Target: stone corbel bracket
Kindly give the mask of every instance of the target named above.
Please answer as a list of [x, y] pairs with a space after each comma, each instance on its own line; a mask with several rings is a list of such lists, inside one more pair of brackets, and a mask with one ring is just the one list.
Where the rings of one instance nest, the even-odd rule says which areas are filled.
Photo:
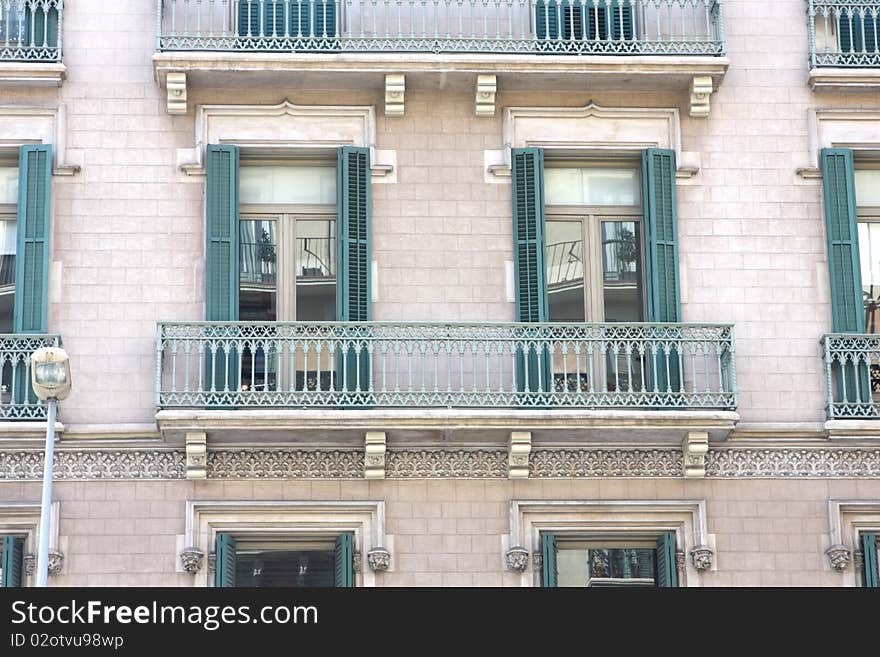
[[508, 570], [518, 573], [521, 573], [525, 571], [528, 565], [529, 557], [529, 552], [525, 547], [517, 546], [509, 549], [505, 554], [505, 559]]
[[391, 562], [391, 554], [389, 550], [382, 546], [371, 549], [367, 554], [367, 558], [370, 568], [375, 572], [383, 572], [389, 569]]
[[532, 447], [532, 441], [531, 432], [511, 432], [509, 437], [508, 450], [508, 479], [520, 479], [529, 477], [529, 458]]
[[179, 555], [182, 569], [189, 574], [195, 574], [201, 569], [204, 562], [205, 552], [199, 549], [194, 547], [188, 547], [181, 551]]
[[374, 479], [385, 479], [386, 452], [386, 434], [383, 432], [366, 432], [365, 440], [364, 478], [369, 480]]
[[478, 75], [476, 85], [476, 93], [475, 112], [476, 116], [481, 117], [486, 116], [490, 117], [495, 115], [495, 103], [497, 88], [497, 79], [496, 75]]
[[166, 77], [167, 105], [167, 113], [173, 115], [187, 113], [187, 78], [186, 73], [180, 72], [169, 72]]
[[703, 545], [694, 547], [690, 551], [690, 555], [692, 563], [697, 570], [701, 572], [712, 569], [714, 554], [713, 550], [707, 546]]
[[[60, 574], [63, 568], [64, 556], [59, 550], [50, 549], [48, 555], [48, 575], [56, 575]], [[31, 576], [35, 575], [37, 558], [36, 555], [30, 554], [24, 555], [23, 563], [26, 576]]]
[[825, 552], [826, 556], [829, 558], [830, 565], [835, 571], [840, 573], [845, 571], [849, 564], [852, 558], [852, 552], [845, 546], [841, 544], [836, 544], [829, 547]]
[[205, 432], [186, 432], [186, 478], [190, 480], [202, 480], [207, 478], [207, 438]]
[[385, 79], [385, 116], [403, 116], [405, 112], [405, 75], [401, 74], [386, 74]]
[[708, 452], [708, 432], [689, 432], [682, 443], [683, 461], [683, 476], [686, 478], [704, 478], [706, 473], [706, 456]]
[[696, 118], [703, 118], [708, 117], [710, 110], [710, 97], [714, 90], [711, 76], [696, 76], [691, 80], [690, 91], [690, 97], [689, 116]]

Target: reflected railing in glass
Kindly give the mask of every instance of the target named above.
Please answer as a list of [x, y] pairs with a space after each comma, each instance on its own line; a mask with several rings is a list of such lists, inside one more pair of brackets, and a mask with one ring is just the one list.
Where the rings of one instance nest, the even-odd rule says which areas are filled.
[[57, 62], [61, 59], [63, 9], [63, 0], [0, 0], [0, 61], [21, 62]]
[[50, 346], [62, 346], [59, 335], [41, 334], [0, 334], [0, 419], [42, 420], [46, 418], [46, 406], [33, 392], [31, 385], [30, 356], [38, 348]]

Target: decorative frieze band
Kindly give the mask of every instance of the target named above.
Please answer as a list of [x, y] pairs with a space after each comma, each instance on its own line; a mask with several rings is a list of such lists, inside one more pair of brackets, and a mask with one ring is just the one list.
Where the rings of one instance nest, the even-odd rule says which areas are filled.
[[[880, 478], [880, 449], [806, 449], [774, 448], [752, 449], [709, 449], [706, 458], [706, 477], [718, 478]], [[300, 478], [323, 479], [360, 479], [364, 477], [364, 451], [360, 449], [235, 449], [209, 450], [207, 454], [207, 479], [279, 479]], [[682, 477], [683, 457], [681, 449], [598, 448], [594, 449], [532, 449], [528, 475], [533, 478], [674, 478]], [[187, 470], [185, 450], [59, 450], [55, 452], [55, 479], [60, 480], [100, 480], [185, 479]], [[386, 454], [386, 478], [456, 478], [471, 479], [508, 477], [509, 455], [507, 449], [444, 449], [398, 450], [389, 449]], [[0, 451], [0, 481], [39, 481], [42, 477], [42, 451]]]

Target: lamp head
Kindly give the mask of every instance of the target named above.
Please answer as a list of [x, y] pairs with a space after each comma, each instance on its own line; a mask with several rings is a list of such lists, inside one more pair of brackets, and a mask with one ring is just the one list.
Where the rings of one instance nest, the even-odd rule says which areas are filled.
[[36, 350], [31, 356], [31, 380], [33, 389], [38, 398], [45, 400], [52, 398], [63, 400], [68, 396], [71, 388], [71, 375], [68, 355], [65, 350], [57, 347], [43, 347]]

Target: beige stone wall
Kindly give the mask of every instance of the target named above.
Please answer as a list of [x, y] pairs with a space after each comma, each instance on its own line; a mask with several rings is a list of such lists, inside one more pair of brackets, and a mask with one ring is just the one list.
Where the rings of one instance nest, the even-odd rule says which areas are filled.
[[83, 165], [80, 175], [54, 179], [52, 260], [61, 264], [60, 279], [50, 286], [49, 329], [60, 332], [71, 355], [77, 384], [62, 413], [67, 424], [151, 423], [154, 413], [155, 321], [203, 318], [203, 178], [186, 176], [176, 169], [176, 148], [193, 147], [193, 105], [201, 103], [279, 102], [286, 97], [297, 103], [374, 104], [379, 108], [377, 147], [397, 150], [398, 184], [374, 186], [375, 256], [379, 267], [380, 299], [374, 311], [377, 319], [509, 320], [514, 310], [505, 300], [504, 261], [511, 258], [509, 185], [483, 184], [483, 149], [501, 149], [501, 107], [513, 105], [584, 105], [591, 99], [603, 105], [679, 106], [682, 111], [682, 147], [701, 154], [702, 172], [678, 186], [684, 320], [736, 323], [740, 410], [744, 421], [822, 421], [823, 385], [818, 339], [830, 326], [819, 184], [796, 177], [795, 168], [807, 165], [807, 110], [811, 107], [871, 107], [880, 102], [878, 94], [812, 93], [807, 86], [807, 29], [803, 0], [725, 1], [726, 42], [731, 66], [706, 119], [687, 118], [685, 95], [604, 92], [499, 94], [496, 118], [473, 117], [473, 91], [407, 91], [405, 117], [383, 117], [381, 90], [344, 93], [284, 89], [190, 89], [190, 115], [169, 117], [150, 65], [155, 46], [155, 3], [123, 0], [107, 4], [72, 3], [65, 8], [64, 59], [69, 76], [60, 90], [3, 88], [2, 104], [67, 104], [69, 161]]
[[[599, 480], [516, 481], [457, 480], [361, 482], [351, 481], [184, 482], [180, 481], [57, 483], [56, 498], [60, 500], [61, 540], [65, 555], [64, 573], [51, 579], [52, 584], [76, 586], [191, 586], [192, 576], [175, 572], [177, 537], [185, 532], [185, 500], [386, 500], [386, 531], [393, 536], [395, 571], [377, 575], [378, 586], [518, 586], [521, 578], [503, 569], [502, 537], [509, 532], [509, 499], [707, 499], [708, 533], [714, 534], [716, 570], [697, 575], [700, 586], [842, 586], [846, 576], [832, 571], [823, 552], [828, 545], [828, 498], [878, 499], [880, 492], [878, 481], [838, 480]], [[0, 483], [0, 503], [15, 500], [39, 501], [40, 483]]]

